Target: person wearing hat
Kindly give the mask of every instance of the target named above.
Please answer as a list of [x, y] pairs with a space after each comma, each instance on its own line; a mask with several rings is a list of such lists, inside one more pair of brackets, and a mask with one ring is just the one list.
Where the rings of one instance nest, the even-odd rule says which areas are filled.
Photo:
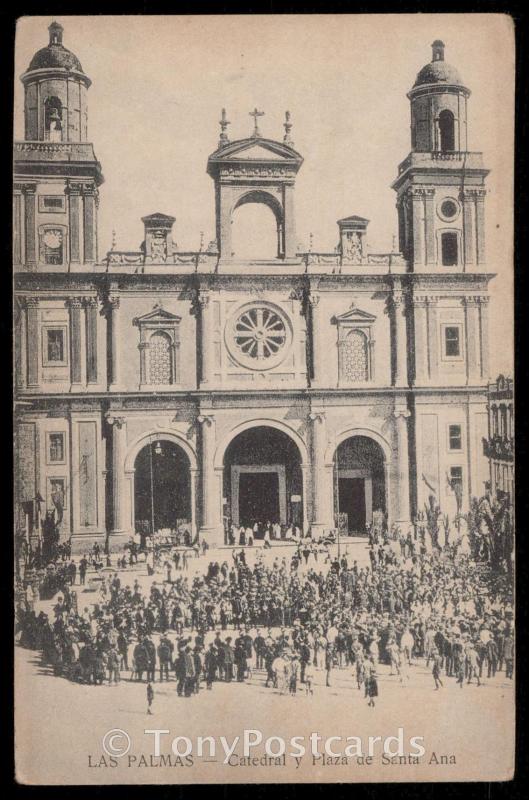
[[160, 675], [160, 681], [162, 682], [164, 678], [168, 681], [169, 679], [169, 669], [171, 665], [173, 649], [173, 644], [168, 637], [166, 632], [164, 632], [161, 637], [158, 646], [157, 651], [159, 663]]
[[216, 673], [218, 662], [219, 654], [214, 642], [211, 642], [207, 651], [206, 651], [204, 660], [205, 664], [206, 688], [211, 691], [213, 682], [216, 678]]
[[368, 699], [368, 706], [373, 707], [375, 706], [375, 697], [378, 697], [378, 684], [376, 668], [372, 665], [366, 673], [365, 686], [365, 695]]
[[264, 664], [264, 660], [265, 640], [261, 633], [260, 629], [257, 627], [255, 638], [253, 642], [253, 646], [255, 651], [256, 661], [256, 669], [259, 670], [263, 669]]
[[234, 649], [231, 644], [232, 640], [232, 637], [227, 637], [225, 644], [223, 645], [222, 652], [224, 669], [225, 679], [226, 682], [231, 682], [233, 679], [234, 653]]

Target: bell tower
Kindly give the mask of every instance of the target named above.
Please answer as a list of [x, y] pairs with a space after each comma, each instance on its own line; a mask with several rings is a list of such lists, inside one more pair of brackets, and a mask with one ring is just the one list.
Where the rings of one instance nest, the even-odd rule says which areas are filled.
[[14, 145], [14, 170], [15, 174], [13, 208], [14, 232], [14, 268], [18, 270], [39, 271], [68, 271], [97, 261], [97, 222], [98, 188], [103, 181], [100, 165], [95, 156], [92, 144], [88, 142], [87, 117], [87, 92], [91, 84], [77, 57], [63, 45], [63, 26], [53, 21], [49, 27], [49, 43], [34, 55], [27, 70], [21, 77], [24, 88], [24, 118], [25, 140]]
[[483, 167], [482, 153], [468, 150], [467, 103], [471, 93], [464, 84], [457, 70], [445, 61], [445, 45], [440, 39], [432, 43], [432, 60], [421, 69], [412, 88], [408, 94], [411, 110], [411, 152], [399, 166], [398, 176], [393, 185], [397, 193], [397, 202], [399, 233], [399, 247], [414, 272], [483, 272], [485, 263], [485, 238], [484, 223], [485, 179], [489, 171]]

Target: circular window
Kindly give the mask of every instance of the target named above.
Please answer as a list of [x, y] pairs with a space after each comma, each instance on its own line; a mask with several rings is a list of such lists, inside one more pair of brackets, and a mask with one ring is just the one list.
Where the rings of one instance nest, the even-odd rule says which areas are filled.
[[253, 369], [269, 369], [280, 363], [286, 353], [287, 346], [290, 340], [290, 329], [287, 321], [280, 310], [265, 304], [251, 306], [237, 312], [228, 327], [227, 343], [232, 356], [238, 362]]
[[456, 201], [450, 198], [447, 198], [442, 201], [440, 205], [439, 212], [440, 216], [446, 221], [450, 221], [456, 218], [459, 212], [459, 207]]

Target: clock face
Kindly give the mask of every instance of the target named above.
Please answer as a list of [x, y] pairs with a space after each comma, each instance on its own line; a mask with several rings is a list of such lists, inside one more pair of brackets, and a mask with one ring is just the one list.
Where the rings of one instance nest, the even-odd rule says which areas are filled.
[[46, 247], [50, 249], [59, 249], [62, 243], [62, 232], [57, 230], [49, 230], [44, 233], [43, 240]]

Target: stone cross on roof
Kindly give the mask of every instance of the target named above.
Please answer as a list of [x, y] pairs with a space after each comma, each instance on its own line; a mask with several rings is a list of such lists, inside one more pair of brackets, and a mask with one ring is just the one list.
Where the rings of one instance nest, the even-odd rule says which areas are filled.
[[254, 128], [253, 137], [260, 137], [261, 135], [258, 125], [258, 117], [263, 116], [265, 112], [260, 111], [259, 112], [257, 108], [253, 108], [255, 109], [248, 114], [254, 117]]

